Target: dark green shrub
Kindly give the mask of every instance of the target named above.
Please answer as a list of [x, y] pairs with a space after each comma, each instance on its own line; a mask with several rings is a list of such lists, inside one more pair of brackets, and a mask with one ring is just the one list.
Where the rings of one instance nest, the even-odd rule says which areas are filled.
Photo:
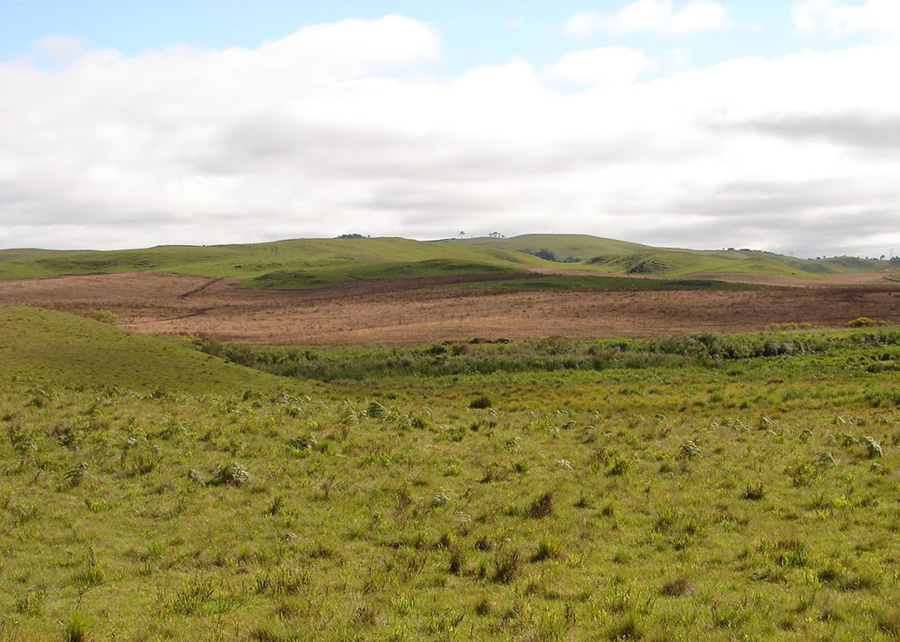
[[493, 407], [493, 400], [487, 394], [482, 394], [477, 397], [470, 402], [469, 408], [474, 409], [487, 409]]

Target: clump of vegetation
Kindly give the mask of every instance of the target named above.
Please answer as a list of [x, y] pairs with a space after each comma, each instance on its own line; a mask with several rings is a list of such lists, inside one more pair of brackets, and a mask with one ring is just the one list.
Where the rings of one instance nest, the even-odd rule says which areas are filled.
[[871, 436], [867, 436], [862, 438], [867, 450], [867, 454], [870, 459], [883, 457], [883, 450], [881, 444]]
[[692, 440], [687, 440], [680, 446], [680, 457], [684, 459], [691, 459], [702, 456], [702, 452], [695, 442]]
[[759, 482], [748, 482], [740, 495], [740, 499], [755, 501], [762, 500], [765, 496], [765, 489], [763, 484], [760, 480]]
[[385, 418], [388, 414], [388, 411], [386, 407], [380, 403], [376, 401], [371, 401], [368, 405], [366, 409], [366, 415], [372, 418], [379, 419]]
[[481, 394], [474, 399], [468, 404], [471, 409], [487, 409], [493, 407], [493, 401], [491, 397], [485, 394]]
[[671, 596], [676, 597], [686, 595], [692, 595], [696, 593], [697, 589], [691, 581], [685, 577], [681, 576], [665, 581], [660, 589], [660, 593], [665, 596]]
[[219, 467], [215, 470], [213, 476], [207, 483], [214, 486], [226, 485], [240, 487], [249, 483], [251, 478], [249, 471], [240, 465], [234, 462], [229, 463]]
[[554, 491], [548, 491], [543, 493], [530, 504], [525, 512], [528, 517], [536, 519], [541, 519], [553, 514], [555, 508], [554, 495]]
[[511, 584], [520, 575], [522, 564], [522, 557], [521, 553], [518, 549], [511, 547], [507, 547], [497, 551], [494, 558], [494, 572], [492, 578], [494, 582], [502, 584]]
[[314, 449], [317, 446], [318, 442], [315, 435], [310, 434], [308, 435], [299, 435], [291, 438], [288, 443], [291, 448], [299, 451], [310, 450]]
[[117, 314], [108, 310], [104, 310], [92, 309], [90, 312], [89, 317], [93, 320], [112, 325], [119, 325], [120, 320]]
[[845, 323], [846, 326], [856, 328], [876, 326], [879, 323], [875, 320], [868, 317], [856, 317], [858, 318], [849, 321]]

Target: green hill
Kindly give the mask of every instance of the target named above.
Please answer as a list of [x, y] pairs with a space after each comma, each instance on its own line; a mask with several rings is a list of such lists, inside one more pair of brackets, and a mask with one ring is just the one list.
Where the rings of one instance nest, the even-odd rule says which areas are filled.
[[249, 389], [275, 391], [285, 387], [285, 381], [256, 371], [227, 363], [220, 359], [200, 353], [181, 339], [146, 336], [69, 314], [21, 306], [0, 306], [0, 382], [26, 382], [41, 386], [116, 386], [131, 390], [152, 392], [159, 391], [227, 394]]
[[583, 260], [600, 255], [615, 254], [626, 254], [653, 249], [646, 245], [581, 234], [562, 235], [552, 234], [530, 234], [506, 238], [483, 237], [452, 241], [454, 243], [487, 248], [494, 248], [517, 252], [534, 253], [546, 250], [552, 252], [561, 260], [572, 258]]
[[0, 278], [21, 278], [62, 275], [150, 271], [216, 277], [235, 277], [251, 287], [311, 287], [356, 279], [403, 277], [408, 278], [442, 275], [495, 273], [499, 270], [514, 271], [528, 265], [542, 264], [542, 260], [512, 250], [476, 247], [453, 243], [431, 243], [398, 238], [355, 238], [351, 239], [302, 239], [254, 244], [209, 246], [164, 246], [139, 250], [93, 251], [0, 250]]
[[635, 275], [650, 275], [659, 277], [678, 278], [689, 277], [704, 274], [735, 274], [812, 276], [812, 274], [801, 269], [801, 266], [789, 265], [769, 256], [746, 255], [738, 251], [723, 253], [683, 250], [654, 249], [653, 250], [624, 254], [601, 255], [588, 260], [587, 265], [607, 272]]
[[858, 271], [887, 271], [893, 262], [844, 257], [806, 260], [748, 249], [711, 251], [660, 248], [586, 235], [556, 235], [534, 234], [509, 238], [489, 237], [425, 242], [399, 238], [297, 239], [266, 243], [207, 246], [163, 246], [145, 249], [101, 251], [0, 250], [0, 279], [82, 274], [148, 271], [238, 279], [246, 288], [289, 289], [320, 287], [346, 281], [447, 276], [512, 274], [534, 267], [568, 268], [626, 275], [646, 275], [664, 278], [692, 278], [715, 274], [788, 275], [812, 278], [820, 275]]
[[[819, 275], [867, 271], [886, 271], [892, 267], [892, 262], [851, 257], [837, 257], [809, 260], [749, 249], [709, 250], [696, 250], [669, 248], [655, 248], [650, 246], [583, 235], [525, 235], [509, 238], [484, 237], [457, 242], [488, 248], [507, 249], [533, 253], [545, 250], [553, 253], [558, 261], [555, 265], [560, 268], [567, 267], [628, 275], [644, 276], [649, 275], [664, 278], [691, 278], [713, 274], [736, 274], [792, 276], [814, 278]], [[566, 262], [576, 258], [579, 262]]]

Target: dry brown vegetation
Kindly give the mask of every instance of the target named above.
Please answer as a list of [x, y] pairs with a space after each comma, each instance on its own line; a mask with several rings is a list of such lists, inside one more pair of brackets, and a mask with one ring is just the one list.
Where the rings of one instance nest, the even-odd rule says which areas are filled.
[[577, 338], [609, 336], [645, 337], [704, 331], [749, 332], [770, 329], [774, 323], [808, 323], [822, 327], [836, 326], [861, 316], [896, 323], [900, 322], [900, 285], [885, 281], [874, 284], [854, 283], [845, 276], [833, 283], [742, 291], [688, 290], [582, 291], [516, 291], [494, 292], [445, 288], [448, 278], [357, 282], [315, 290], [273, 292], [243, 289], [228, 280], [135, 272], [131, 274], [72, 276], [0, 282], [0, 303], [24, 304], [89, 315], [94, 309], [115, 313], [123, 326], [148, 334], [197, 334], [228, 341], [262, 344], [330, 345], [367, 344], [411, 345], [444, 340], [483, 337], [529, 338], [561, 335]]

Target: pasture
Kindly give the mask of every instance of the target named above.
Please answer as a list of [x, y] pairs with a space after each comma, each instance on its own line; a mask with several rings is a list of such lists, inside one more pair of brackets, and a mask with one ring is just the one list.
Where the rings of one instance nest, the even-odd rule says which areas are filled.
[[[28, 308], [4, 308], [0, 460], [4, 481], [0, 495], [0, 640], [295, 640], [894, 639], [900, 632], [898, 445], [900, 441], [900, 333], [889, 327], [615, 340], [454, 341], [406, 348], [236, 347], [198, 339], [143, 337], [102, 323]], [[107, 371], [82, 365], [103, 363], [108, 345], [135, 361]], [[227, 363], [224, 358], [271, 370], [296, 368], [291, 378]]]

